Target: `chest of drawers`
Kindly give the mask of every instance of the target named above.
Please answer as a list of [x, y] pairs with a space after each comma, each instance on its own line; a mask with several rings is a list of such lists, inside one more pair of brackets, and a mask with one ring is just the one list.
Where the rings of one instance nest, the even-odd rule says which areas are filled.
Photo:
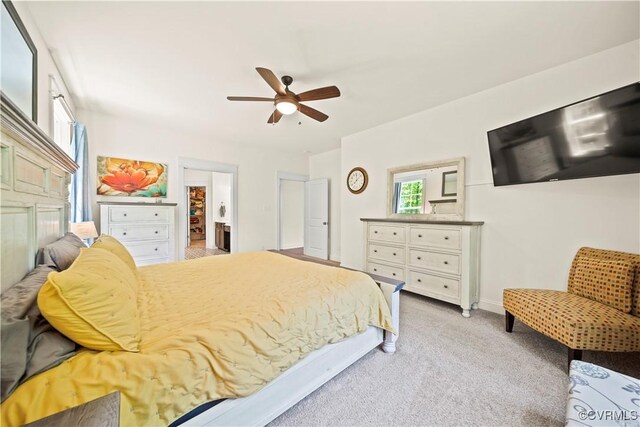
[[108, 234], [116, 238], [128, 249], [138, 266], [175, 261], [175, 204], [129, 203], [111, 203], [99, 202], [100, 208], [100, 227], [101, 233]]
[[469, 317], [471, 308], [477, 308], [479, 292], [480, 232], [482, 222], [401, 221], [393, 222], [388, 220], [362, 219], [364, 224], [365, 246], [365, 268], [367, 272], [405, 281], [404, 290], [460, 305], [463, 317]]

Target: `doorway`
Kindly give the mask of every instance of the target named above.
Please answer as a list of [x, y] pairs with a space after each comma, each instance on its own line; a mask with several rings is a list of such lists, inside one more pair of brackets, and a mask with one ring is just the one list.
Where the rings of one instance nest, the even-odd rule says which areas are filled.
[[179, 185], [183, 190], [183, 197], [179, 197], [178, 252], [181, 259], [192, 259], [207, 256], [225, 255], [237, 251], [237, 166], [229, 165], [194, 159], [181, 159], [179, 161]]
[[310, 257], [324, 260], [328, 259], [329, 244], [328, 239], [328, 195], [328, 179], [309, 180], [309, 176], [281, 172], [277, 172], [277, 201], [276, 250], [291, 256], [302, 257]]

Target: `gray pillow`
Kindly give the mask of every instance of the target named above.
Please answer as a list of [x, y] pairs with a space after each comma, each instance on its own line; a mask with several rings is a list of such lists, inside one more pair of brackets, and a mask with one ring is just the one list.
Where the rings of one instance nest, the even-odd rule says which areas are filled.
[[64, 336], [52, 327], [41, 314], [37, 305], [37, 295], [42, 285], [46, 282], [48, 274], [56, 270], [48, 266], [40, 265], [20, 282], [12, 286], [0, 295], [1, 315], [0, 336], [1, 340], [0, 355], [1, 362], [0, 401], [4, 401], [15, 389], [19, 385], [34, 375], [55, 366], [75, 354], [76, 344]]
[[43, 248], [43, 260], [46, 265], [55, 266], [60, 271], [67, 270], [71, 265], [79, 255], [82, 248], [86, 248], [88, 246], [78, 237], [72, 233], [68, 232], [62, 237], [56, 241], [48, 245]]

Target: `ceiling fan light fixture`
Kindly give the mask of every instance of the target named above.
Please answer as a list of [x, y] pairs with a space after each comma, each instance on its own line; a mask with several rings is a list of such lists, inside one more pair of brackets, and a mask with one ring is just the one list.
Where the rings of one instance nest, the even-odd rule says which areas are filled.
[[297, 111], [298, 108], [296, 104], [290, 101], [286, 100], [281, 100], [283, 101], [276, 102], [276, 109], [281, 113], [285, 115], [288, 115], [292, 114]]

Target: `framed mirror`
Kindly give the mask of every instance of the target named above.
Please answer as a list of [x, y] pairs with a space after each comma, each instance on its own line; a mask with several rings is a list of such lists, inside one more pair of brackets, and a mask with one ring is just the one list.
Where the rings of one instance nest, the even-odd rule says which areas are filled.
[[1, 68], [0, 72], [2, 92], [24, 113], [35, 122], [37, 122], [37, 50], [18, 14], [11, 2], [3, 0], [0, 15], [1, 23], [0, 27], [1, 31], [0, 37], [1, 41], [0, 57]]
[[392, 218], [420, 219], [435, 220], [464, 220], [464, 158], [457, 158], [448, 160], [410, 165], [388, 169], [388, 178], [387, 217]]

